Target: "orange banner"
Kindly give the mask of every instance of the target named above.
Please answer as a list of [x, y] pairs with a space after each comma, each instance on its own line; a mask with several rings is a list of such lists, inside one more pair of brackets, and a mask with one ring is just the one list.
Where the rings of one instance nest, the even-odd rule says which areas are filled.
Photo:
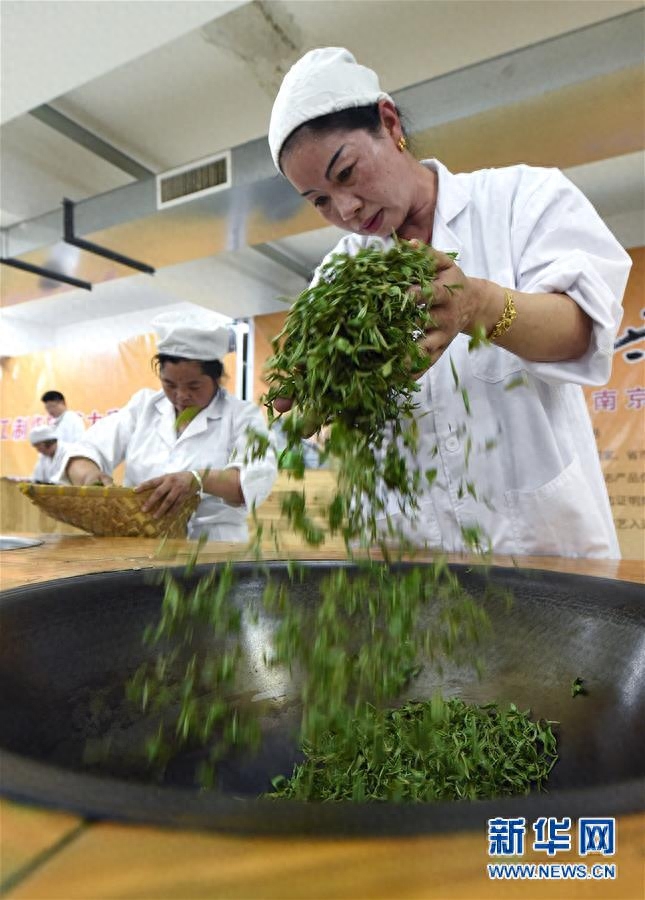
[[608, 384], [600, 388], [589, 388], [585, 390], [622, 552], [624, 558], [645, 559], [645, 294], [645, 247], [629, 250], [633, 260], [633, 267], [624, 301], [624, 314], [615, 347], [612, 376]]

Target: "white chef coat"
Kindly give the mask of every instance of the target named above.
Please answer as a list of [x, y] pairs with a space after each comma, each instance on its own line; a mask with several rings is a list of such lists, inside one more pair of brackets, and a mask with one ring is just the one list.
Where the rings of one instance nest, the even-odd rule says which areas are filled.
[[45, 454], [39, 453], [37, 462], [32, 475], [32, 481], [42, 483], [55, 483], [57, 474], [66, 458], [66, 451], [67, 445], [59, 440], [57, 440], [57, 446], [53, 457], [46, 456]]
[[136, 486], [149, 479], [169, 473], [194, 470], [239, 468], [244, 505], [234, 506], [217, 497], [204, 493], [198, 509], [189, 522], [188, 537], [194, 539], [205, 533], [209, 540], [244, 541], [248, 539], [247, 517], [251, 508], [260, 504], [268, 495], [278, 474], [275, 454], [272, 448], [264, 459], [244, 462], [248, 427], [267, 435], [268, 431], [259, 408], [253, 403], [236, 398], [221, 388], [210, 404], [199, 413], [178, 437], [175, 428], [176, 413], [172, 404], [161, 390], [143, 389], [137, 392], [121, 410], [98, 421], [85, 432], [83, 440], [67, 448], [66, 456], [58, 476], [62, 481], [69, 458], [81, 456], [91, 459], [106, 473], [111, 473], [118, 464], [125, 460], [124, 486]]
[[[435, 159], [422, 163], [439, 175], [432, 243], [438, 250], [458, 252], [457, 262], [465, 274], [529, 293], [566, 292], [593, 320], [593, 332], [589, 348], [581, 359], [563, 362], [529, 362], [494, 344], [468, 352], [469, 337], [459, 333], [441, 358], [419, 379], [417, 396], [420, 445], [416, 456], [422, 471], [437, 468], [436, 483], [424, 492], [416, 521], [400, 514], [393, 499], [388, 506], [395, 525], [416, 543], [451, 551], [465, 550], [461, 528], [477, 525], [488, 535], [494, 551], [501, 554], [531, 554], [619, 558], [620, 552], [582, 385], [604, 385], [610, 376], [615, 338], [622, 314], [621, 302], [632, 262], [584, 196], [559, 170], [518, 166], [454, 175]], [[332, 252], [352, 253], [380, 239], [352, 234], [344, 237]], [[450, 358], [468, 395], [472, 414], [468, 415], [451, 371]], [[475, 484], [477, 501], [467, 492], [466, 482]], [[506, 389], [521, 376], [526, 386]]]
[[55, 419], [51, 419], [51, 426], [56, 429], [59, 441], [68, 442], [73, 442], [82, 439], [85, 432], [85, 426], [82, 417], [78, 414], [70, 410], [66, 410], [62, 415]]

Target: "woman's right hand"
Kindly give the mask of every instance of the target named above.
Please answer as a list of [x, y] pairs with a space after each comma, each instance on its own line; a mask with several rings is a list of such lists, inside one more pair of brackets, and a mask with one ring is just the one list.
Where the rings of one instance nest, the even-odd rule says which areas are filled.
[[67, 477], [72, 485], [91, 485], [102, 484], [108, 486], [113, 484], [112, 477], [102, 472], [98, 466], [92, 460], [81, 457], [73, 457], [70, 461], [67, 467], [66, 472]]

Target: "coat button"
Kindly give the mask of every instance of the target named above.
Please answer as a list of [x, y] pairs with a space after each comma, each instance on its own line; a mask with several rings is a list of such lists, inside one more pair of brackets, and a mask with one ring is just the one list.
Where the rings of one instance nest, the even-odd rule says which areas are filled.
[[459, 439], [454, 435], [450, 435], [445, 441], [444, 445], [446, 450], [450, 452], [454, 452], [459, 449], [460, 443]]

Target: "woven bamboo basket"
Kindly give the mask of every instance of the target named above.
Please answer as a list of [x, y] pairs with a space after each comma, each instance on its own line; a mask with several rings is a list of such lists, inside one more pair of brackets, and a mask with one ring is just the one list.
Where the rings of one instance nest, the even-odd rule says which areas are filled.
[[188, 520], [195, 511], [200, 501], [199, 493], [186, 500], [178, 513], [167, 514], [157, 520], [141, 508], [154, 489], [138, 493], [131, 488], [112, 486], [89, 486], [45, 485], [22, 482], [20, 489], [31, 501], [51, 517], [96, 535], [115, 537], [168, 537], [181, 538], [186, 536]]

